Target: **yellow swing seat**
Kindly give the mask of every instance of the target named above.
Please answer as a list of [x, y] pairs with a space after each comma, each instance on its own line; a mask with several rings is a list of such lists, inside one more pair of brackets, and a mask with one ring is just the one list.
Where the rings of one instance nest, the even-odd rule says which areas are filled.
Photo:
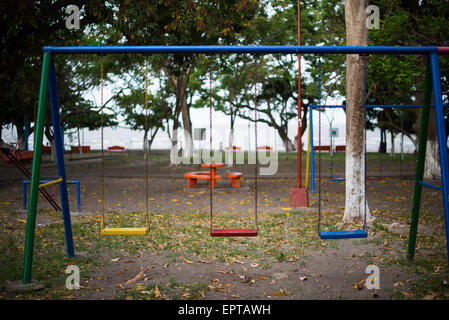
[[149, 229], [148, 227], [133, 227], [115, 228], [107, 227], [101, 229], [101, 235], [145, 235], [148, 233]]

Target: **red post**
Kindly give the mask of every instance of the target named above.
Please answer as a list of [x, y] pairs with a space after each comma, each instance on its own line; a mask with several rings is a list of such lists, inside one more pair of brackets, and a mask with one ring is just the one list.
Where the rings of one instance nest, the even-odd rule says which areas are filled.
[[[301, 135], [302, 137], [301, 118], [302, 107], [301, 100], [301, 66], [300, 64], [301, 60], [301, 56], [302, 55], [298, 54], [298, 108], [297, 106], [298, 112], [298, 127], [297, 150], [297, 187], [300, 188], [302, 187], [301, 166], [301, 159], [302, 161], [301, 152]], [[297, 1], [298, 9], [298, 15], [297, 19], [298, 21], [297, 28], [298, 46], [300, 46], [300, 0]]]
[[[302, 134], [301, 119], [302, 112], [301, 95], [301, 56], [302, 55], [298, 54], [298, 116], [298, 122], [297, 145], [297, 182], [295, 187], [290, 190], [290, 207], [308, 207], [308, 196], [307, 189], [304, 188], [302, 184], [301, 169], [301, 138]], [[300, 46], [300, 0], [297, 1], [298, 11], [298, 22], [297, 26], [298, 46]]]
[[449, 47], [438, 47], [438, 53], [441, 54], [449, 54]]

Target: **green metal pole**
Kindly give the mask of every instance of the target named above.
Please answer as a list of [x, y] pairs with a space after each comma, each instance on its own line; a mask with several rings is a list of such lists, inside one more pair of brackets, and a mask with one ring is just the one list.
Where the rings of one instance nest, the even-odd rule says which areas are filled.
[[31, 277], [34, 242], [38, 194], [39, 190], [40, 168], [44, 127], [47, 105], [49, 82], [49, 72], [50, 68], [51, 54], [46, 52], [43, 57], [43, 61], [40, 86], [36, 127], [34, 134], [35, 134], [32, 174], [30, 184], [30, 193], [26, 231], [24, 259], [22, 281], [25, 284], [31, 283]]
[[417, 232], [419, 220], [419, 213], [422, 190], [422, 186], [419, 182], [423, 180], [426, 149], [428, 130], [431, 97], [432, 91], [432, 86], [430, 62], [428, 59], [426, 69], [426, 73], [424, 87], [424, 98], [421, 116], [421, 120], [418, 151], [416, 172], [414, 190], [413, 205], [410, 228], [408, 250], [407, 257], [409, 261], [413, 261], [415, 252]]

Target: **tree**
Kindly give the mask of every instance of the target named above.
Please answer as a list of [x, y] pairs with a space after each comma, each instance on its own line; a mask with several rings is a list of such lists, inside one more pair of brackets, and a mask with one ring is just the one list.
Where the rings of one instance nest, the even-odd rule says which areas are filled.
[[[134, 45], [190, 45], [194, 44], [199, 45], [238, 44], [238, 34], [244, 29], [247, 22], [252, 19], [258, 8], [258, 2], [250, 0], [235, 0], [223, 2], [208, 0], [201, 1], [185, 0], [181, 1], [167, 0], [163, 1], [142, 2], [138, 1], [110, 1], [117, 9], [116, 17], [112, 22], [113, 26], [119, 30], [125, 39], [125, 44]], [[163, 70], [175, 90], [176, 102], [173, 114], [173, 134], [179, 128], [178, 116], [181, 115], [183, 127], [187, 135], [191, 136], [191, 122], [186, 93], [191, 76], [198, 61], [198, 55], [186, 54], [177, 54], [153, 57], [152, 62], [154, 68]], [[186, 147], [189, 154], [192, 145]], [[173, 144], [177, 143], [174, 139]]]
[[[449, 15], [449, 8], [446, 1], [442, 0], [427, 1], [415, 0], [392, 1], [382, 0], [371, 1], [380, 8], [382, 22], [380, 30], [370, 30], [370, 45], [444, 46], [449, 42], [449, 26], [447, 22]], [[384, 83], [390, 86], [389, 93], [376, 89], [376, 97], [386, 96], [401, 103], [408, 103], [403, 100], [410, 100], [416, 104], [422, 104], [426, 60], [426, 56], [392, 56], [386, 57], [376, 56], [371, 60], [377, 64], [373, 77], [377, 80], [373, 83], [374, 89], [378, 85]], [[425, 177], [429, 178], [440, 175], [437, 135], [434, 110], [430, 109], [430, 116], [425, 169]], [[417, 108], [414, 115], [408, 114], [415, 120], [412, 131], [408, 133], [419, 135], [421, 108]], [[439, 58], [441, 75], [449, 73], [449, 59], [443, 55]], [[449, 78], [442, 75], [441, 79], [443, 89], [448, 86]], [[417, 139], [413, 140], [417, 146]], [[447, 94], [442, 97], [447, 99]]]
[[[366, 198], [365, 163], [365, 149], [366, 147], [364, 130], [365, 120], [365, 115], [363, 87], [364, 79], [364, 65], [367, 63], [366, 58], [356, 54], [348, 54], [346, 57], [347, 72], [346, 79], [346, 161], [345, 165], [346, 171], [346, 201], [343, 221], [350, 222], [362, 218], [366, 211], [366, 218], [370, 220], [371, 216]], [[366, 16], [365, 11], [369, 1], [351, 0], [345, 0], [345, 7], [346, 39], [348, 46], [364, 46], [368, 45], [368, 30], [365, 25]]]
[[[83, 1], [76, 0], [69, 2], [64, 0], [50, 1], [35, 1], [31, 2], [6, 0], [0, 3], [0, 23], [2, 30], [2, 41], [0, 75], [2, 82], [2, 94], [0, 98], [0, 127], [9, 123], [14, 124], [17, 129], [19, 141], [23, 142], [24, 136], [24, 116], [31, 120], [35, 118], [39, 91], [42, 62], [42, 47], [46, 45], [73, 45], [80, 44], [84, 38], [82, 30], [70, 30], [66, 28], [65, 21], [66, 17], [65, 10], [68, 5], [76, 5], [83, 9], [80, 23], [83, 28], [103, 20], [107, 16], [111, 14], [111, 10], [104, 6], [104, 1], [93, 1], [83, 5]], [[57, 70], [57, 80], [63, 79], [58, 84], [59, 93], [67, 93], [66, 100], [72, 100], [76, 97], [81, 98], [75, 91], [70, 89], [74, 84], [74, 72], [69, 68], [65, 68], [63, 73], [58, 65]], [[52, 136], [50, 127], [51, 119], [49, 111], [46, 123], [46, 135], [52, 142]], [[35, 130], [34, 126], [30, 126], [30, 134]]]
[[[121, 113], [124, 117], [124, 122], [133, 130], [144, 130], [143, 141], [143, 150], [145, 150], [145, 145], [148, 140], [148, 150], [150, 150], [153, 141], [159, 129], [165, 130], [164, 121], [170, 118], [172, 108], [169, 104], [168, 99], [169, 94], [166, 90], [160, 91], [158, 95], [148, 94], [148, 110], [145, 109], [145, 88], [135, 88], [128, 94], [119, 96], [117, 99], [118, 104], [121, 109]], [[147, 137], [150, 130], [152, 131], [151, 136]]]

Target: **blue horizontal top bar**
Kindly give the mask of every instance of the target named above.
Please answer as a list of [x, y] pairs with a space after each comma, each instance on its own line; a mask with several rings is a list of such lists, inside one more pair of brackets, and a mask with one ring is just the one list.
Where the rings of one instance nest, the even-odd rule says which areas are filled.
[[[424, 106], [422, 105], [410, 105], [404, 104], [406, 105], [365, 105], [365, 108], [420, 108]], [[310, 108], [346, 108], [346, 105], [312, 105], [311, 103]], [[448, 103], [442, 106], [445, 107], [449, 107]], [[434, 107], [434, 105], [431, 105], [429, 106]]]
[[220, 53], [225, 54], [238, 53], [259, 54], [280, 53], [289, 54], [298, 53], [323, 54], [417, 54], [421, 54], [438, 53], [438, 47], [411, 47], [389, 46], [292, 46], [200, 46], [192, 45], [190, 46], [66, 46], [68, 47], [47, 46], [43, 47], [43, 52], [50, 52], [56, 54], [108, 54], [131, 53], [162, 53], [166, 54], [171, 53], [194, 53], [213, 54]]

